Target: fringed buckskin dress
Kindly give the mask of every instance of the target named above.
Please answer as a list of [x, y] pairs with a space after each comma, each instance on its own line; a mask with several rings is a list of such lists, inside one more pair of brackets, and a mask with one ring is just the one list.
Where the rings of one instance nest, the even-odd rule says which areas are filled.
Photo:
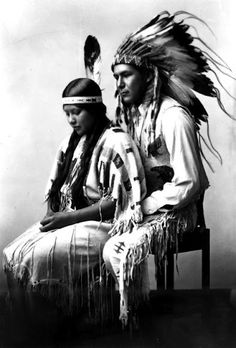
[[[144, 173], [138, 151], [132, 139], [118, 127], [108, 127], [100, 137], [94, 149], [83, 189], [88, 206], [108, 198], [116, 201], [116, 208], [114, 221], [97, 221], [86, 221], [48, 232], [39, 232], [39, 221], [17, 238], [4, 249], [4, 269], [8, 276], [20, 282], [26, 291], [36, 291], [52, 301], [66, 313], [70, 314], [76, 312], [85, 305], [89, 310], [96, 286], [104, 286], [102, 252], [104, 245], [109, 238], [108, 233], [114, 225], [124, 224], [124, 221], [141, 221], [142, 217], [140, 206], [140, 202], [146, 191]], [[86, 136], [82, 136], [74, 152], [69, 172], [66, 180], [61, 189], [61, 200], [60, 211], [70, 211], [72, 202], [71, 192], [70, 188], [74, 181], [78, 172], [84, 147], [86, 143]], [[49, 182], [48, 190], [57, 173], [58, 166], [67, 148], [69, 139], [67, 137], [60, 147], [55, 160]]]

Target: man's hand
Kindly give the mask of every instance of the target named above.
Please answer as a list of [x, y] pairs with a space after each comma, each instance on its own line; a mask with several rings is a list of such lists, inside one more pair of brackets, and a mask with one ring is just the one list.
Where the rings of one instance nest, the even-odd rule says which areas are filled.
[[149, 196], [150, 197], [145, 198], [142, 202], [141, 204], [143, 213], [145, 215], [149, 215], [153, 214], [158, 210], [156, 206], [156, 201], [153, 197]]
[[58, 229], [72, 224], [75, 223], [73, 216], [70, 212], [57, 212], [50, 216], [47, 216], [39, 223], [43, 226], [39, 228], [41, 232], [49, 232], [47, 231]]

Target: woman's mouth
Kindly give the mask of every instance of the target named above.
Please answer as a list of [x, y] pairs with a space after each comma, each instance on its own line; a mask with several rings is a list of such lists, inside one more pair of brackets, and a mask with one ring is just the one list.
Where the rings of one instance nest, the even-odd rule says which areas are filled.
[[81, 128], [82, 127], [77, 126], [72, 128], [75, 130], [73, 131], [80, 132]]

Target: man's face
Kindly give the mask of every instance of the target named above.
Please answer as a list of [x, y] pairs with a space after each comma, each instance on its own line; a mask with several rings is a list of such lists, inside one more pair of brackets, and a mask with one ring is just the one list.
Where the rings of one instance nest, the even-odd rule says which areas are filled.
[[146, 87], [146, 78], [136, 68], [131, 65], [125, 64], [119, 64], [114, 66], [114, 70], [113, 75], [116, 80], [117, 90], [121, 97], [122, 101], [126, 105], [132, 105], [134, 104], [138, 106], [141, 102], [143, 98]]

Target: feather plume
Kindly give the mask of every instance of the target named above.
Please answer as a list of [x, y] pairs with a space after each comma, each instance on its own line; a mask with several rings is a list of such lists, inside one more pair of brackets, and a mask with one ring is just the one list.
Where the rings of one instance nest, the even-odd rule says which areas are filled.
[[96, 37], [91, 35], [88, 35], [85, 42], [84, 49], [84, 61], [85, 67], [86, 77], [91, 79], [94, 80], [99, 86], [101, 83], [101, 70], [100, 72], [101, 64], [101, 52], [100, 45]]

